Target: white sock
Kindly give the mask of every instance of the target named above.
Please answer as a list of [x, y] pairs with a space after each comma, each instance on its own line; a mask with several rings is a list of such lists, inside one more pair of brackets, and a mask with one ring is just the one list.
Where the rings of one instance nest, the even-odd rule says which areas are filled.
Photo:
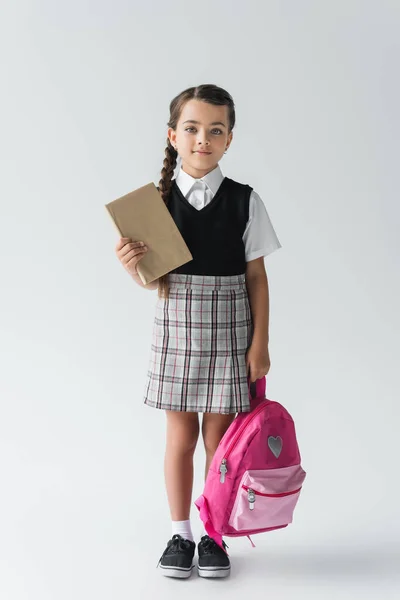
[[172, 535], [178, 534], [180, 535], [185, 539], [187, 539], [191, 541], [194, 541], [191, 525], [190, 518], [189, 520], [179, 521], [172, 521]]

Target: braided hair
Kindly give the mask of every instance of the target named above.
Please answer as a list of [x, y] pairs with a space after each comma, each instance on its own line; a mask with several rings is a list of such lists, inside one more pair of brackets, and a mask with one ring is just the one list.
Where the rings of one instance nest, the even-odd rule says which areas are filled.
[[[170, 113], [170, 117], [167, 124], [169, 128], [176, 130], [177, 126], [183, 107], [189, 100], [194, 99], [200, 100], [211, 104], [228, 106], [229, 124], [229, 134], [235, 125], [235, 109], [234, 102], [231, 95], [224, 89], [212, 84], [204, 84], [199, 86], [189, 88], [183, 91], [172, 100], [169, 107]], [[167, 143], [158, 188], [164, 202], [167, 206], [173, 182], [173, 176], [177, 163], [178, 153], [167, 137]], [[168, 298], [169, 294], [168, 273], [159, 279], [158, 296]]]

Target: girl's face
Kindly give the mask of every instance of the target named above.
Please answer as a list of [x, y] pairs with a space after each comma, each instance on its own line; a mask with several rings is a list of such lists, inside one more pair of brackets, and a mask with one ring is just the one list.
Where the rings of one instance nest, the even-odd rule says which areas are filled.
[[228, 117], [228, 107], [213, 105], [200, 100], [191, 99], [184, 105], [176, 129], [168, 128], [168, 136], [172, 145], [177, 148], [178, 153], [182, 160], [182, 169], [193, 177], [199, 179], [215, 168], [231, 143], [232, 133], [228, 133], [229, 124]]

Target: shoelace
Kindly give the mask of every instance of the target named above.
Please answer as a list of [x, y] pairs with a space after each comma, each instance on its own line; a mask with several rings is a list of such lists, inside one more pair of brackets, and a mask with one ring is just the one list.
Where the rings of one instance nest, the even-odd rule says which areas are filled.
[[[203, 540], [202, 540], [201, 544], [205, 554], [209, 554], [213, 553], [217, 549], [221, 550], [220, 546], [216, 543], [214, 539], [208, 536]], [[222, 542], [224, 548], [228, 548], [227, 544], [223, 541]]]
[[168, 543], [166, 548], [163, 553], [158, 562], [157, 565], [158, 566], [166, 553], [172, 550], [173, 552], [182, 551], [186, 550], [186, 549], [190, 548], [190, 541], [182, 538], [183, 537], [176, 533]]

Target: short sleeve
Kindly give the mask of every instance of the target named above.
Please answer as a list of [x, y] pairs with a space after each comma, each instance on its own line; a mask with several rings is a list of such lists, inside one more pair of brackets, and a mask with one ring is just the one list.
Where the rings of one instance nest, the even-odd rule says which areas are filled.
[[245, 250], [246, 262], [268, 255], [282, 247], [273, 226], [265, 206], [259, 195], [253, 189], [250, 196], [249, 211], [249, 219], [243, 237], [243, 241], [245, 245]]

